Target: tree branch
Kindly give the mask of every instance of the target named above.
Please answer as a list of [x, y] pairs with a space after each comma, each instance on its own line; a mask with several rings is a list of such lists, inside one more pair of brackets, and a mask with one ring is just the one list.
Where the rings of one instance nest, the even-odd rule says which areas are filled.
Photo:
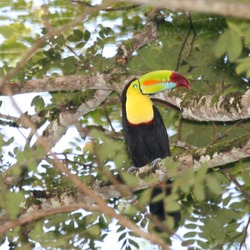
[[[205, 164], [209, 168], [218, 167], [241, 160], [242, 159], [250, 157], [250, 133], [249, 133], [236, 139], [227, 141], [227, 142], [215, 144], [206, 148], [195, 149], [190, 152], [167, 158], [167, 162], [163, 159], [157, 164], [156, 171], [153, 171], [151, 166], [147, 165], [139, 169], [135, 173], [138, 178], [138, 185], [129, 188], [130, 192], [134, 192], [145, 189], [151, 186], [157, 185], [159, 181], [163, 181], [166, 178], [168, 170], [168, 165], [171, 161], [174, 164], [179, 163], [178, 174], [180, 174], [192, 168], [195, 171]], [[39, 209], [52, 209], [54, 204], [58, 205], [59, 200], [61, 205], [82, 202], [86, 204], [96, 203], [95, 196], [88, 195], [87, 193], [77, 192], [73, 194], [70, 192], [66, 192], [62, 195], [55, 192], [46, 195], [42, 200], [40, 196], [39, 198], [41, 202]], [[112, 198], [123, 197], [125, 194], [119, 190], [127, 190], [128, 186], [121, 183], [119, 188], [115, 185], [106, 182], [106, 184], [99, 180], [95, 180], [88, 186], [88, 190], [93, 190], [102, 200], [108, 200]], [[77, 185], [84, 185], [84, 190], [87, 186], [84, 183], [79, 183], [78, 178], [73, 175], [71, 175], [69, 170], [67, 170], [66, 175], [70, 174], [70, 178], [74, 179], [74, 184], [77, 178]], [[153, 181], [148, 182], [148, 178]]]
[[41, 137], [45, 138], [49, 145], [52, 147], [59, 141], [66, 132], [69, 126], [73, 125], [78, 126], [78, 122], [80, 118], [80, 117], [84, 116], [99, 106], [107, 99], [111, 92], [112, 91], [105, 90], [107, 91], [101, 90], [96, 90], [94, 96], [78, 107], [76, 111], [72, 112], [72, 111], [61, 111], [58, 117], [59, 118], [52, 120]]
[[165, 8], [169, 9], [173, 11], [194, 12], [207, 13], [219, 15], [250, 19], [249, 13], [250, 11], [250, 4], [246, 3], [242, 3], [235, 1], [236, 2], [231, 2], [220, 0], [221, 1], [207, 0], [178, 0], [180, 1], [172, 0], [166, 0], [156, 1], [152, 2], [151, 0], [133, 0], [130, 2], [134, 2], [142, 4], [154, 5], [156, 7], [161, 8]]
[[[199, 121], [234, 121], [242, 119], [250, 119], [250, 89], [243, 93], [239, 92], [233, 92], [225, 94], [221, 93], [217, 93], [213, 95], [203, 95], [193, 90], [189, 91], [189, 90], [179, 88], [173, 90], [160, 93], [154, 96], [156, 98], [162, 101], [166, 101], [175, 106], [181, 109], [182, 115], [184, 118]], [[118, 82], [126, 83], [130, 79], [138, 76], [136, 75], [130, 75], [129, 77], [119, 72], [115, 80], [111, 74], [97, 74], [81, 76], [66, 76], [54, 78], [47, 78], [28, 81], [24, 83], [10, 83], [9, 86], [14, 94], [31, 92], [54, 91], [68, 91], [81, 90], [83, 91], [88, 89], [99, 90], [99, 95], [103, 95], [100, 93], [108, 93], [113, 90], [119, 93], [122, 91], [124, 84], [119, 85]]]
[[154, 10], [147, 14], [149, 15], [147, 16], [149, 20], [146, 24], [141, 32], [136, 34], [130, 39], [119, 46], [118, 51], [116, 58], [116, 61], [124, 65], [128, 64], [132, 56], [133, 52], [138, 50], [140, 48], [146, 44], [150, 43], [158, 38], [159, 35], [158, 30], [157, 23], [161, 17], [160, 13], [160, 9], [155, 8]]
[[[31, 222], [36, 220], [63, 213], [67, 213], [72, 212], [79, 209], [84, 209], [90, 211], [95, 211], [103, 214], [104, 211], [100, 208], [96, 206], [80, 202], [72, 204], [64, 205], [60, 207], [56, 207], [49, 209], [44, 209], [34, 210], [31, 212], [24, 214], [18, 218], [14, 220], [8, 221], [2, 225], [1, 224], [0, 231], [0, 237], [2, 237], [5, 233], [14, 228]], [[121, 215], [115, 213], [113, 209], [110, 209], [111, 214], [108, 215], [121, 221], [121, 224], [126, 227], [130, 228], [139, 236], [149, 240], [157, 244], [161, 245], [163, 250], [168, 250], [169, 248], [164, 242], [164, 241], [159, 238], [155, 235], [147, 232], [143, 230], [135, 224], [125, 217]]]
[[212, 95], [203, 95], [193, 90], [189, 91], [185, 89], [175, 89], [173, 90], [160, 93], [155, 96], [158, 100], [166, 101], [177, 107], [181, 109], [182, 115], [184, 118], [199, 121], [218, 121], [222, 122], [229, 121], [235, 121], [243, 119], [250, 119], [250, 89], [245, 92], [233, 92], [225, 94], [221, 93]]
[[[17, 82], [9, 83], [8, 85], [13, 95], [17, 94], [30, 93], [47, 92], [68, 91], [72, 91], [79, 90], [84, 91], [90, 89], [108, 90], [112, 89], [111, 85], [108, 82], [110, 75], [100, 74], [94, 74], [92, 75], [87, 75], [77, 76], [77, 75], [54, 77], [46, 77], [42, 79], [31, 80], [24, 82]], [[1, 91], [0, 93], [3, 95], [5, 94]]]

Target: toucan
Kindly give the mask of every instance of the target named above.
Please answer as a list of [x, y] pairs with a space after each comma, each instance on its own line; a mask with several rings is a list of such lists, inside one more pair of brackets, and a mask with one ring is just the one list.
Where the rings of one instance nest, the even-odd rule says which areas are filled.
[[[125, 142], [132, 160], [133, 166], [132, 168], [139, 168], [160, 158], [162, 159], [170, 155], [170, 150], [168, 134], [161, 115], [159, 111], [153, 103], [150, 97], [151, 94], [155, 94], [165, 90], [183, 86], [189, 89], [190, 85], [187, 79], [179, 73], [168, 70], [158, 70], [143, 75], [130, 81], [124, 88], [121, 95], [122, 115], [122, 120]], [[165, 189], [158, 185], [153, 188], [149, 206], [150, 213], [157, 216], [160, 221], [166, 220], [166, 215], [163, 200], [153, 201], [154, 197], [160, 194], [164, 191], [166, 195], [171, 193], [170, 185], [165, 185]], [[178, 225], [180, 218], [180, 211], [166, 213], [173, 217], [175, 226]], [[167, 184], [170, 184], [171, 180], [167, 180]]]

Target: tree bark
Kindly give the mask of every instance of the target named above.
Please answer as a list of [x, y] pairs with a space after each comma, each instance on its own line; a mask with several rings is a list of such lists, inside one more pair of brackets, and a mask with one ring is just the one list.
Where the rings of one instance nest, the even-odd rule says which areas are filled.
[[133, 0], [133, 2], [150, 5], [154, 4], [155, 7], [161, 8], [165, 8], [169, 9], [173, 11], [194, 12], [206, 13], [220, 15], [235, 17], [248, 19], [250, 18], [249, 14], [250, 10], [250, 4], [246, 3], [235, 2], [231, 2], [220, 0], [221, 1], [207, 0], [178, 0], [180, 1], [172, 0], [164, 0], [152, 2], [151, 0]]

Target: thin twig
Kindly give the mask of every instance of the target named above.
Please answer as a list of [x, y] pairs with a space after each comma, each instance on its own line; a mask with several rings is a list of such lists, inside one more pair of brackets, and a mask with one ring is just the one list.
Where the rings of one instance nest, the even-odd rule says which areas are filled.
[[[219, 135], [215, 136], [217, 137], [209, 144], [211, 145], [216, 143], [220, 140], [228, 136], [229, 134], [230, 136], [230, 132], [242, 123], [243, 120], [240, 120], [238, 121], [227, 129], [223, 134]], [[214, 122], [212, 122], [213, 127], [216, 132], [217, 128]]]
[[248, 235], [248, 229], [250, 225], [250, 216], [249, 216], [246, 226], [244, 228], [242, 233], [243, 235], [240, 245], [239, 250], [241, 250], [244, 244], [245, 242], [246, 244], [246, 239]]
[[193, 39], [192, 37], [190, 52], [189, 50], [188, 56], [190, 55], [192, 51], [193, 45], [195, 38], [196, 34], [193, 24], [191, 16], [188, 12], [187, 15], [189, 22], [189, 29], [185, 37], [180, 50], [178, 57], [177, 65], [175, 70], [178, 71], [178, 69], [179, 69], [182, 57], [182, 54], [187, 43], [189, 37], [192, 31], [193, 33]]
[[85, 6], [93, 8], [97, 6], [93, 5], [92, 5], [86, 2], [82, 1], [72, 0], [72, 3], [81, 4]]
[[178, 141], [181, 141], [182, 139], [182, 118], [181, 114], [179, 114], [178, 125], [178, 129], [177, 133], [178, 137]]
[[240, 184], [236, 178], [227, 170], [226, 169], [224, 170], [223, 171], [236, 186], [239, 190], [246, 198], [246, 199], [250, 201], [250, 194], [245, 188], [244, 190], [244, 186]]
[[112, 124], [112, 122], [110, 118], [109, 119], [109, 114], [108, 114], [106, 106], [104, 106], [104, 110], [106, 118], [110, 126], [112, 131], [115, 132], [115, 130]]
[[194, 46], [194, 42], [197, 34], [196, 35], [196, 31], [193, 24], [192, 18], [190, 13], [187, 13], [187, 14], [189, 21], [190, 27], [193, 33], [192, 39], [190, 45], [190, 50], [188, 56], [190, 56], [192, 52]]
[[109, 11], [127, 11], [132, 9], [137, 8], [141, 6], [140, 4], [131, 4], [133, 5], [125, 6], [121, 6], [117, 7], [107, 8], [104, 10], [108, 12]]

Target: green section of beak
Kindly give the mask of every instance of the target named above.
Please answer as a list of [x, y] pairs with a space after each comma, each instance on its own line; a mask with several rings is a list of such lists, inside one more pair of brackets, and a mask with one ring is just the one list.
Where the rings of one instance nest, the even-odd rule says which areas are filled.
[[173, 71], [165, 70], [158, 70], [160, 71], [156, 71], [150, 72], [142, 76], [138, 79], [140, 84], [141, 92], [144, 94], [153, 94], [157, 93], [176, 87], [176, 83], [170, 80]]
[[165, 82], [154, 81], [150, 82], [150, 85], [148, 85], [140, 84], [141, 92], [144, 94], [155, 94], [169, 89], [174, 88], [176, 87], [176, 83], [170, 82]]

